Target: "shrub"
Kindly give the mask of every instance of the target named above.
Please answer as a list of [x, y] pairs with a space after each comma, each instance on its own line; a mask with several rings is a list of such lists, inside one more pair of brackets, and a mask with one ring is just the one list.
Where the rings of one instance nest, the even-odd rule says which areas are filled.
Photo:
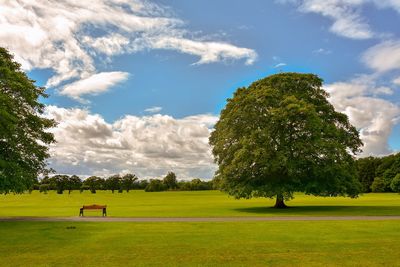
[[396, 192], [400, 192], [400, 173], [398, 173], [393, 179], [391, 182], [390, 187], [392, 190], [392, 191]]
[[[85, 190], [90, 190], [90, 187], [87, 185], [82, 185], [80, 188], [80, 193], [81, 193]], [[94, 189], [94, 194], [96, 192]]]
[[156, 192], [165, 191], [167, 188], [165, 184], [160, 180], [156, 179], [151, 179], [149, 184], [147, 186], [146, 185], [145, 192]]
[[45, 193], [46, 195], [49, 188], [49, 184], [41, 184], [39, 187], [39, 191]]
[[385, 191], [385, 187], [386, 187], [384, 179], [380, 177], [376, 177], [373, 182], [371, 186], [371, 191], [374, 192], [383, 192]]

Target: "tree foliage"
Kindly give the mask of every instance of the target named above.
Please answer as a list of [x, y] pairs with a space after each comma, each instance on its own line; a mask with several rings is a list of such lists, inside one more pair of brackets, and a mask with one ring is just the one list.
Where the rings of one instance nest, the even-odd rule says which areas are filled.
[[398, 192], [392, 188], [397, 188], [396, 186], [392, 186], [393, 181], [400, 172], [400, 153], [396, 153], [398, 154], [394, 154], [382, 157], [373, 157], [361, 158], [357, 160], [357, 169], [358, 177], [363, 186], [363, 192], [368, 192], [371, 190], [375, 192]]
[[105, 183], [104, 179], [101, 178], [96, 176], [90, 176], [83, 182], [83, 186], [85, 186], [89, 189], [92, 194], [96, 193], [96, 190], [102, 189], [103, 188], [103, 184]]
[[114, 190], [119, 190], [122, 186], [121, 179], [121, 175], [120, 177], [119, 173], [108, 178], [105, 183], [107, 188], [108, 189], [112, 191], [113, 194], [116, 191]]
[[177, 185], [177, 181], [176, 174], [173, 172], [168, 172], [166, 176], [163, 178], [163, 182], [168, 189], [172, 190], [177, 189], [178, 183]]
[[349, 122], [347, 116], [334, 110], [333, 106], [327, 101], [328, 94], [321, 88], [323, 82], [318, 76], [310, 74], [284, 73], [270, 76], [253, 83], [247, 88], [239, 88], [234, 94], [233, 98], [227, 100], [227, 105], [222, 111], [214, 130], [211, 134], [209, 141], [213, 148], [212, 152], [219, 167], [216, 175], [220, 180], [222, 189], [237, 198], [266, 197], [277, 197], [277, 207], [284, 207], [283, 200], [291, 198], [296, 190], [310, 194], [324, 196], [335, 196], [342, 195], [356, 197], [360, 190], [360, 185], [356, 177], [353, 155], [359, 152], [362, 144], [357, 131]]
[[383, 192], [385, 191], [386, 185], [384, 179], [381, 177], [376, 177], [371, 185], [371, 191], [374, 192], [378, 193]]
[[122, 188], [126, 190], [126, 192], [128, 192], [133, 189], [135, 188], [135, 183], [138, 179], [138, 177], [136, 177], [136, 175], [128, 173], [129, 174], [125, 174], [122, 178]]
[[393, 179], [390, 184], [390, 188], [391, 188], [393, 192], [400, 192], [400, 173], [398, 173]]
[[55, 142], [53, 135], [47, 131], [51, 127], [55, 126], [55, 121], [40, 116], [44, 111], [44, 105], [38, 101], [39, 97], [47, 97], [44, 88], [36, 86], [33, 80], [29, 79], [21, 69], [19, 64], [13, 60], [13, 56], [4, 48], [0, 48], [0, 193], [15, 192], [20, 193], [29, 188], [35, 183], [39, 174], [46, 172], [46, 160], [49, 156], [48, 151], [48, 145]]
[[362, 185], [362, 191], [365, 192], [370, 192], [371, 190], [371, 186], [374, 180], [374, 179], [377, 175], [377, 170], [381, 163], [381, 159], [373, 157], [369, 156], [371, 157], [361, 158], [356, 161], [356, 162], [358, 177], [359, 180]]
[[159, 192], [167, 190], [167, 187], [161, 180], [157, 179], [151, 179], [148, 185], [146, 186], [145, 191], [148, 192]]

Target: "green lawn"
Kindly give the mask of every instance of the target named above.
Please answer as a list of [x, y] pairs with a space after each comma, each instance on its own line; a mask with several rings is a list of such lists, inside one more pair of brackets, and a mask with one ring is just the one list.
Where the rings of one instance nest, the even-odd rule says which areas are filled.
[[81, 222], [77, 223], [67, 222], [0, 222], [0, 265], [6, 266], [177, 266], [293, 266], [399, 266], [400, 251], [397, 246], [400, 239], [400, 224], [396, 221], [370, 221], [366, 222], [321, 221], [317, 222], [252, 222], [218, 223], [93, 223]]
[[[43, 194], [35, 191], [31, 194], [13, 195], [14, 194], [0, 195], [0, 216], [78, 216], [80, 207], [84, 204], [107, 204], [109, 216], [134, 217], [146, 216], [153, 217], [159, 217], [184, 216], [188, 217], [233, 216], [265, 216], [288, 215], [400, 215], [400, 195], [387, 193], [381, 194], [365, 194], [356, 199], [339, 197], [335, 198], [325, 198], [296, 194], [295, 199], [287, 203], [291, 208], [284, 210], [278, 210], [269, 208], [274, 204], [274, 200], [262, 198], [246, 200], [236, 200], [223, 193], [216, 191], [178, 192], [166, 192], [152, 193], [141, 191], [133, 191], [122, 194], [100, 191], [96, 194], [74, 192], [69, 196], [67, 192], [60, 196], [54, 192]], [[101, 215], [100, 210], [86, 214]]]

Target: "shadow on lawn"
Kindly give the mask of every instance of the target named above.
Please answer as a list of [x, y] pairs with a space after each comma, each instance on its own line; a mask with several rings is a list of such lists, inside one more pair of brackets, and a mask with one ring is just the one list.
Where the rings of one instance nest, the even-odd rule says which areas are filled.
[[241, 208], [233, 209], [236, 211], [246, 213], [260, 214], [271, 215], [271, 214], [278, 215], [400, 215], [400, 206], [290, 206], [285, 209], [278, 209], [271, 207], [266, 206], [264, 207], [253, 207]]

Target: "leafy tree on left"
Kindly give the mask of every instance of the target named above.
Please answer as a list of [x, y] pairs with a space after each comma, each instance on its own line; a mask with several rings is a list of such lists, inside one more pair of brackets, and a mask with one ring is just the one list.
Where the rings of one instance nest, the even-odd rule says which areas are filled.
[[48, 145], [55, 142], [54, 136], [46, 130], [55, 126], [55, 122], [42, 116], [44, 111], [45, 105], [39, 102], [39, 97], [48, 97], [45, 93], [45, 88], [36, 86], [33, 80], [29, 79], [25, 73], [20, 69], [20, 64], [14, 61], [12, 55], [5, 49], [0, 47], [0, 193], [7, 193], [11, 192], [20, 193], [32, 186], [40, 173], [47, 173], [46, 160], [49, 156], [48, 149]]

